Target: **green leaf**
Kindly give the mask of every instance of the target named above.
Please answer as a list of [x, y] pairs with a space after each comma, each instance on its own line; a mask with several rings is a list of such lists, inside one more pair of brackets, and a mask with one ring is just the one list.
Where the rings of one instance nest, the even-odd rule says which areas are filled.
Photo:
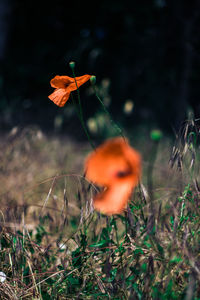
[[134, 250], [134, 254], [144, 254], [143, 250], [140, 248], [138, 248]]
[[153, 246], [151, 244], [147, 242], [143, 242], [143, 243], [147, 248], [151, 248]]
[[101, 240], [100, 242], [93, 244], [89, 245], [89, 247], [101, 247], [107, 245], [108, 245], [108, 241], [106, 240]]
[[170, 263], [178, 263], [183, 261], [183, 259], [182, 258], [178, 256], [174, 256], [170, 261]]
[[143, 263], [141, 266], [142, 271], [145, 272], [147, 271], [147, 263]]

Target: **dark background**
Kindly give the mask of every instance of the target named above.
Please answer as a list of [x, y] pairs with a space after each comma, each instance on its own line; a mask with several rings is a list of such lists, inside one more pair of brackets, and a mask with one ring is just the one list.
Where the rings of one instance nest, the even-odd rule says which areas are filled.
[[[66, 75], [71, 76], [71, 70], [67, 64], [72, 60], [76, 61], [76, 75], [93, 74], [97, 75], [97, 84], [104, 78], [109, 78], [111, 82], [110, 93], [112, 100], [110, 110], [116, 120], [128, 127], [139, 125], [155, 126], [172, 133], [173, 128], [178, 129], [181, 123], [187, 118], [188, 110], [193, 110], [196, 118], [200, 115], [199, 97], [200, 93], [200, 0], [140, 0], [129, 1], [125, 0], [77, 1], [58, 0], [53, 2], [49, 1], [25, 0], [0, 0], [0, 60], [1, 64], [0, 83], [0, 125], [2, 130], [11, 128], [17, 125], [37, 124], [43, 129], [53, 130], [55, 117], [64, 114], [65, 109], [56, 107], [47, 97], [53, 91], [49, 83], [50, 79], [56, 75]], [[86, 96], [84, 86], [81, 90], [85, 118], [91, 117], [100, 106], [93, 96]], [[128, 116], [122, 116], [122, 109], [126, 99], [134, 99], [134, 109], [132, 114]], [[65, 118], [65, 125], [72, 124], [74, 116]]]

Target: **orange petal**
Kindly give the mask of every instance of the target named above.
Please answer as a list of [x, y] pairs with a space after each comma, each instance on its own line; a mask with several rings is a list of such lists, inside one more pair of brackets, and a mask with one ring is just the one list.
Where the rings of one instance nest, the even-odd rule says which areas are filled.
[[[51, 86], [55, 88], [60, 88], [67, 89], [68, 92], [76, 90], [78, 85], [79, 87], [89, 80], [91, 77], [92, 76], [87, 74], [79, 77], [75, 77], [75, 80], [73, 77], [65, 76], [58, 76], [58, 75], [53, 78], [50, 82]], [[76, 82], [75, 81], [76, 78]]]
[[98, 194], [94, 200], [94, 208], [108, 215], [119, 213], [121, 213], [126, 206], [129, 198], [133, 189], [138, 183], [141, 173], [141, 159], [139, 153], [130, 146], [127, 141], [122, 138], [114, 138], [109, 140], [97, 148], [87, 159], [85, 165], [85, 173], [87, 178], [98, 185], [105, 186], [106, 190]]
[[136, 185], [140, 177], [141, 169], [141, 159], [139, 153], [129, 146], [128, 142], [121, 138], [115, 138], [109, 140], [100, 146], [91, 154], [89, 156], [86, 161], [85, 166], [86, 177], [93, 182], [97, 184], [102, 185], [108, 186], [118, 182], [122, 182], [126, 180], [126, 178], [132, 178]]
[[[91, 75], [86, 75], [88, 74], [78, 77], [72, 78], [73, 80], [74, 81], [70, 83], [66, 88], [68, 92], [70, 92], [76, 90], [77, 90], [77, 85], [78, 87], [78, 88], [85, 83], [90, 79]], [[75, 81], [76, 78], [76, 83]]]
[[119, 214], [123, 212], [123, 211], [126, 207], [130, 196], [133, 189], [133, 183], [130, 181], [125, 182], [127, 183], [118, 184], [110, 186], [109, 188], [102, 192], [103, 193], [98, 194], [94, 200], [94, 208], [100, 212], [106, 214], [106, 215]]
[[64, 106], [66, 102], [69, 98], [70, 93], [67, 93], [65, 89], [56, 89], [53, 93], [48, 96], [48, 98], [54, 102], [54, 103], [60, 107], [63, 107]]
[[85, 75], [77, 77], [75, 77], [78, 87], [82, 85], [86, 82], [91, 78], [91, 75], [85, 74]]
[[54, 88], [63, 88], [63, 89], [67, 87], [69, 84], [74, 82], [74, 78], [72, 78], [68, 76], [60, 76], [59, 75], [55, 76], [52, 80], [51, 78], [50, 85]]

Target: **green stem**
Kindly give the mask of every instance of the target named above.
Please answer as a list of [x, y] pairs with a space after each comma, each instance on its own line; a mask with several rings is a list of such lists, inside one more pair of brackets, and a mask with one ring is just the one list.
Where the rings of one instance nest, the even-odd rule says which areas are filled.
[[101, 104], [105, 113], [107, 114], [109, 118], [111, 123], [116, 130], [119, 134], [120, 135], [125, 139], [125, 138], [123, 134], [122, 129], [117, 125], [115, 121], [113, 121], [112, 117], [108, 110], [106, 108], [103, 102], [99, 96], [95, 85], [93, 83], [92, 86], [94, 90], [95, 95]]
[[93, 142], [92, 142], [86, 127], [84, 122], [83, 115], [82, 107], [80, 98], [80, 94], [79, 89], [77, 83], [75, 74], [74, 69], [72, 69], [73, 77], [75, 81], [76, 86], [77, 90], [78, 100], [79, 111], [77, 108], [77, 106], [74, 100], [73, 101], [75, 105], [78, 116], [80, 120], [80, 121], [85, 133], [92, 148], [95, 150], [95, 146], [94, 146]]
[[153, 146], [151, 150], [150, 159], [147, 171], [147, 181], [148, 191], [150, 200], [150, 204], [152, 215], [154, 212], [154, 205], [153, 200], [154, 202], [153, 184], [153, 174], [154, 166], [156, 159], [157, 155], [158, 147], [159, 142], [158, 141], [154, 141]]
[[[122, 253], [120, 244], [119, 239], [117, 226], [115, 217], [112, 217], [111, 222], [113, 223], [116, 235], [116, 239], [117, 245], [119, 252], [120, 258], [121, 270], [123, 274], [123, 278], [122, 276], [124, 290], [126, 290], [125, 272], [125, 270], [123, 264], [123, 253]], [[125, 291], [126, 299], [127, 297], [126, 293]]]

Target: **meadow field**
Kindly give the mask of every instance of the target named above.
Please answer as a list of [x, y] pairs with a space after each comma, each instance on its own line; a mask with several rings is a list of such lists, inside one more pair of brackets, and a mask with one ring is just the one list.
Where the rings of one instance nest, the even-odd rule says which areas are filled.
[[142, 178], [133, 193], [127, 209], [120, 215], [107, 216], [99, 213], [93, 209], [92, 200], [99, 188], [84, 178], [84, 163], [87, 155], [93, 150], [88, 142], [79, 142], [64, 134], [48, 134], [36, 127], [21, 128], [16, 127], [0, 136], [1, 153], [0, 192], [1, 197], [0, 224], [0, 299], [188, 299], [200, 299], [200, 261], [199, 254], [200, 232], [200, 220], [199, 153], [198, 128], [193, 120], [189, 120], [184, 123], [179, 135], [170, 138], [165, 136], [157, 138], [156, 132], [151, 133], [141, 129], [126, 132], [131, 145], [142, 154]]
[[0, 300], [190, 300], [200, 300], [200, 94], [200, 0], [178, 0], [108, 1], [70, 1], [62, 0], [51, 2], [32, 0], [0, 0]]

